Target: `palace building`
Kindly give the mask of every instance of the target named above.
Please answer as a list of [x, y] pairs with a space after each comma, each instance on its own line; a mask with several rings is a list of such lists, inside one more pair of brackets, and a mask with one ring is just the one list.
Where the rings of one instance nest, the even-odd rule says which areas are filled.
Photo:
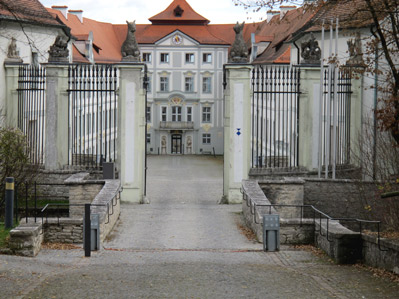
[[[147, 64], [149, 81], [147, 93], [147, 152], [154, 154], [223, 154], [223, 66], [228, 60], [228, 51], [235, 38], [234, 24], [222, 24], [211, 25], [209, 20], [195, 12], [185, 0], [174, 0], [165, 10], [149, 19], [152, 24], [136, 24], [136, 38], [140, 48], [142, 62]], [[64, 6], [53, 6], [49, 11], [70, 28], [75, 39], [71, 50], [73, 54], [72, 63], [117, 63], [121, 61], [121, 46], [126, 36], [127, 24], [119, 25], [100, 22], [85, 18], [81, 10], [69, 10]], [[247, 40], [256, 28], [256, 24], [245, 25], [244, 34]]]

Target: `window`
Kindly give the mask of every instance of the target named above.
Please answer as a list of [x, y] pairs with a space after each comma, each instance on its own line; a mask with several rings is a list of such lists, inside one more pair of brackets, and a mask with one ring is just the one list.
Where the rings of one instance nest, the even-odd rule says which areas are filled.
[[167, 53], [161, 53], [161, 55], [160, 59], [161, 63], [169, 63], [169, 54]]
[[149, 143], [151, 143], [151, 134], [147, 134], [146, 138], [146, 142]]
[[169, 90], [169, 78], [167, 77], [160, 77], [160, 91], [163, 92], [168, 92]]
[[203, 133], [205, 134], [202, 134], [202, 143], [205, 144], [211, 144], [211, 134], [207, 133]]
[[206, 122], [207, 123], [211, 122], [211, 107], [203, 107], [202, 110], [202, 122]]
[[182, 117], [181, 112], [182, 110], [180, 106], [173, 106], [172, 109], [172, 121], [175, 122], [180, 122], [182, 121]]
[[194, 91], [193, 82], [193, 77], [185, 77], [185, 92], [192, 92]]
[[146, 107], [146, 119], [149, 124], [151, 121], [151, 107]]
[[210, 53], [203, 53], [203, 63], [211, 63], [212, 61], [212, 54]]
[[143, 53], [142, 59], [144, 63], [145, 62], [151, 63], [152, 59], [152, 57], [151, 53]]
[[39, 57], [37, 52], [32, 52], [32, 65], [36, 67], [39, 67]]
[[205, 93], [211, 93], [212, 91], [212, 87], [211, 89], [212, 84], [212, 80], [211, 79], [213, 78], [209, 77], [203, 77], [202, 92]]
[[187, 122], [192, 122], [192, 107], [187, 107]]
[[161, 107], [161, 121], [165, 122], [166, 120], [167, 122], [167, 107]]
[[194, 54], [192, 53], [186, 53], [185, 58], [185, 62], [188, 63], [194, 63]]
[[147, 92], [151, 92], [152, 90], [152, 79], [149, 75], [147, 78]]

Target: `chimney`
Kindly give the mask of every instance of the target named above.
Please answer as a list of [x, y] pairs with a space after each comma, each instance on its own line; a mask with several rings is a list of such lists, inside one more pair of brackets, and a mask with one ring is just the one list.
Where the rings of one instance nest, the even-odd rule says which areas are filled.
[[69, 13], [74, 15], [77, 16], [81, 23], [83, 23], [83, 10], [68, 10]]
[[281, 13], [278, 11], [269, 10], [268, 12], [267, 10], [267, 22], [268, 24], [275, 15], [279, 15]]
[[67, 18], [67, 14], [68, 6], [51, 6], [52, 9], [60, 11], [65, 18], [66, 20]]
[[295, 9], [296, 9], [296, 6], [280, 6], [280, 19], [282, 19], [288, 11]]

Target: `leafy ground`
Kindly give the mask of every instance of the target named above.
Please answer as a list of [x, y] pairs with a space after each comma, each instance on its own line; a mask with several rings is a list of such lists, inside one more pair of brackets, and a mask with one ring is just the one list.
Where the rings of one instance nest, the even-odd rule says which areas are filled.
[[4, 248], [7, 247], [7, 243], [6, 241], [9, 235], [9, 233], [11, 229], [5, 229], [4, 224], [5, 223], [0, 222], [0, 248]]

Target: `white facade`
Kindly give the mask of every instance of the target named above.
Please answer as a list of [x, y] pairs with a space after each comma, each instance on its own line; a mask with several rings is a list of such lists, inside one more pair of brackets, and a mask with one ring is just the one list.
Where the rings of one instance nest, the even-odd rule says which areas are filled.
[[[37, 65], [48, 61], [48, 51], [58, 35], [65, 36], [64, 30], [53, 26], [42, 26], [27, 24], [20, 22], [12, 22], [2, 21], [0, 24], [0, 62], [2, 66], [7, 60], [8, 47], [13, 36], [16, 40], [17, 50], [22, 61], [22, 63], [29, 64], [33, 64]], [[6, 106], [6, 88], [0, 88], [0, 125], [5, 126]], [[6, 86], [5, 80], [5, 68], [0, 66], [0, 86]], [[23, 31], [21, 28], [22, 25]]]
[[193, 154], [210, 153], [223, 154], [223, 65], [227, 62], [229, 46], [211, 45], [202, 45], [180, 31], [176, 30], [153, 45], [140, 45], [141, 56], [148, 67], [149, 84], [147, 110], [148, 127], [147, 142], [147, 152], [153, 154], [165, 154], [178, 153]]

